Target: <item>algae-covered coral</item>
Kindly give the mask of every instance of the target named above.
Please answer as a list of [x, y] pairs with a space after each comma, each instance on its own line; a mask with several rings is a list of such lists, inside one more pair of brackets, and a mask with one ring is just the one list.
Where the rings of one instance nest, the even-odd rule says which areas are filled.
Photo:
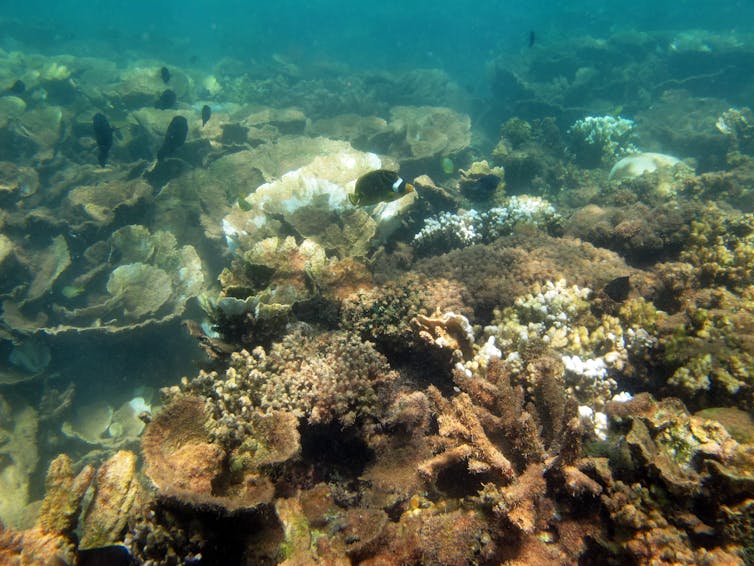
[[[0, 47], [0, 561], [11, 563], [262, 564], [746, 564], [754, 561], [754, 339], [754, 191], [754, 139], [747, 97], [754, 87], [741, 68], [754, 51], [744, 34], [671, 31], [541, 38], [537, 29], [513, 59], [503, 46], [489, 53], [482, 86], [469, 84], [468, 60], [460, 77], [439, 68], [374, 70], [291, 51], [215, 59], [189, 54], [166, 61], [127, 50], [129, 58], [27, 52], [13, 42]], [[416, 189], [368, 206], [351, 198], [364, 174], [387, 168]], [[435, 51], [411, 45], [411, 56], [441, 66]]]

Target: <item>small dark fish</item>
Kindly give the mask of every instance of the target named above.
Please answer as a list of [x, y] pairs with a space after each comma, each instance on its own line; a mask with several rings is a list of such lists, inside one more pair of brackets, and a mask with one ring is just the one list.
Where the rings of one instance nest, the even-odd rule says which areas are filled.
[[174, 117], [171, 121], [166, 132], [164, 141], [161, 147], [158, 151], [157, 156], [158, 161], [173, 154], [179, 148], [185, 143], [188, 131], [188, 123], [185, 117], [179, 115]]
[[108, 158], [109, 152], [113, 144], [113, 133], [115, 129], [112, 127], [106, 117], [101, 113], [96, 113], [93, 118], [93, 130], [98, 149], [98, 162], [101, 167], [105, 166]]
[[164, 110], [174, 108], [177, 101], [177, 97], [175, 92], [170, 89], [165, 89], [162, 93], [155, 104], [155, 108]]
[[160, 75], [162, 79], [165, 84], [169, 83], [171, 77], [171, 73], [167, 67], [163, 66], [160, 70]]
[[212, 113], [211, 107], [208, 105], [204, 105], [201, 110], [202, 126], [206, 125], [206, 123], [210, 120]]
[[237, 198], [237, 203], [240, 209], [244, 211], [250, 211], [252, 208], [252, 204], [247, 201], [244, 195], [239, 195], [238, 200]]
[[132, 562], [130, 554], [127, 548], [122, 545], [113, 545], [103, 547], [81, 550], [77, 552], [77, 564], [80, 566], [129, 566]]
[[404, 181], [396, 172], [384, 169], [379, 169], [362, 175], [356, 182], [354, 193], [348, 195], [349, 200], [353, 205], [360, 206], [368, 206], [377, 204], [381, 202], [389, 202], [402, 197], [407, 193], [415, 190], [414, 186]]
[[18, 79], [13, 84], [7, 91], [7, 92], [12, 94], [17, 95], [23, 94], [26, 90], [26, 85], [22, 80]]
[[609, 298], [616, 302], [622, 302], [627, 299], [631, 288], [629, 276], [622, 276], [614, 279], [607, 283], [604, 288], [605, 293], [607, 294]]
[[529, 33], [529, 48], [533, 47], [535, 43], [536, 38], [535, 33], [532, 29]]

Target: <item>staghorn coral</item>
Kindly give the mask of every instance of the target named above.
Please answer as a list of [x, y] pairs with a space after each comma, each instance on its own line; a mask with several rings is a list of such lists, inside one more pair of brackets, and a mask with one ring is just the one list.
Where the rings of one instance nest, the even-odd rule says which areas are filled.
[[454, 382], [461, 392], [449, 401], [432, 385], [428, 392], [438, 419], [439, 435], [444, 441], [438, 444], [439, 453], [421, 463], [419, 469], [425, 480], [434, 484], [442, 471], [463, 462], [471, 476], [494, 479], [496, 484], [507, 484], [516, 477], [516, 470], [523, 470], [527, 465], [543, 461], [548, 454], [561, 451], [564, 464], [573, 459], [580, 449], [576, 440], [581, 434], [576, 414], [576, 402], [566, 393], [562, 379], [542, 360], [538, 365], [532, 363], [529, 392], [521, 384], [512, 384], [512, 373], [507, 364], [497, 359], [491, 359], [484, 373], [469, 377], [463, 369], [457, 368], [453, 371]]
[[510, 461], [489, 438], [478, 417], [474, 412], [474, 407], [468, 394], [462, 393], [447, 402], [437, 389], [431, 386], [428, 392], [437, 410], [440, 436], [451, 439], [453, 443], [440, 454], [422, 463], [419, 469], [424, 478], [430, 482], [436, 480], [441, 470], [459, 463], [464, 463], [471, 474], [492, 473], [499, 481], [508, 482], [514, 477], [514, 470]]

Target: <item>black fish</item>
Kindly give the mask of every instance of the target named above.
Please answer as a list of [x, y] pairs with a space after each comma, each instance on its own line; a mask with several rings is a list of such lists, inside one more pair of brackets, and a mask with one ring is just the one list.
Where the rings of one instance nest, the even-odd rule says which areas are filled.
[[158, 161], [172, 154], [185, 143], [188, 131], [188, 124], [186, 118], [180, 115], [174, 117], [171, 121], [166, 132], [164, 141], [161, 147], [158, 151], [157, 156]]
[[13, 84], [7, 91], [7, 92], [12, 94], [17, 95], [23, 94], [26, 90], [26, 85], [22, 80], [18, 79]]
[[210, 119], [212, 114], [211, 107], [208, 105], [204, 105], [201, 110], [202, 126], [206, 125], [206, 124], [209, 120]]
[[383, 169], [379, 169], [367, 173], [358, 178], [355, 185], [354, 193], [348, 194], [349, 201], [356, 206], [371, 206], [383, 202], [390, 202], [402, 197], [407, 193], [415, 190], [414, 186], [408, 183], [403, 179], [394, 171]]
[[110, 124], [105, 116], [101, 113], [96, 113], [93, 118], [93, 130], [98, 149], [98, 163], [103, 168], [106, 164], [109, 152], [113, 144], [113, 133], [114, 129]]
[[532, 29], [529, 33], [529, 46], [530, 48], [534, 46], [536, 38], [535, 33]]
[[169, 83], [171, 76], [169, 69], [167, 67], [163, 66], [160, 71], [160, 75], [162, 79], [165, 84]]
[[164, 110], [173, 108], [175, 106], [177, 99], [176, 93], [170, 89], [165, 89], [162, 93], [155, 104], [155, 108]]
[[616, 302], [622, 302], [627, 299], [631, 288], [629, 278], [629, 276], [622, 276], [614, 279], [607, 283], [604, 288], [605, 293], [607, 294], [609, 298]]

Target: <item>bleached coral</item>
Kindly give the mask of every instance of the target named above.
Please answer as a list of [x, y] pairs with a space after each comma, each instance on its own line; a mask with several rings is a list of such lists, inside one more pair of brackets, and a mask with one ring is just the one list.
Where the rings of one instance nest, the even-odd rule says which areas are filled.
[[574, 285], [569, 287], [564, 280], [536, 286], [532, 293], [517, 298], [513, 306], [495, 313], [493, 324], [485, 328], [485, 334], [494, 337], [503, 357], [514, 372], [523, 375], [526, 371], [526, 350], [549, 349], [559, 356], [564, 368], [564, 377], [569, 391], [580, 403], [598, 411], [612, 398], [618, 388], [615, 377], [627, 364], [629, 351], [634, 345], [643, 346], [647, 333], [635, 328], [624, 329], [619, 319], [606, 314], [598, 319], [591, 314], [588, 300], [592, 291]]
[[575, 122], [567, 131], [573, 141], [573, 148], [578, 158], [591, 165], [595, 160], [607, 164], [628, 154], [641, 151], [631, 142], [635, 123], [629, 119], [606, 115], [604, 116], [588, 116]]
[[300, 236], [309, 238], [326, 247], [334, 248], [340, 245], [356, 251], [355, 255], [363, 251], [376, 229], [376, 223], [363, 209], [355, 209], [349, 204], [348, 197], [360, 176], [372, 170], [384, 167], [385, 163], [376, 154], [357, 151], [345, 142], [337, 142], [320, 138], [311, 142], [320, 149], [320, 154], [304, 166], [286, 173], [279, 178], [263, 184], [245, 198], [249, 210], [235, 209], [222, 220], [226, 241], [232, 251], [241, 246], [247, 248], [255, 242], [277, 235], [282, 220]]
[[553, 221], [557, 216], [554, 207], [542, 198], [523, 195], [510, 197], [504, 206], [493, 208], [485, 212], [479, 212], [473, 209], [459, 214], [447, 212], [426, 219], [423, 228], [414, 236], [413, 245], [418, 251], [428, 253], [441, 253], [452, 249], [482, 243], [489, 243], [497, 238], [511, 233], [516, 225], [523, 223], [545, 225]]

